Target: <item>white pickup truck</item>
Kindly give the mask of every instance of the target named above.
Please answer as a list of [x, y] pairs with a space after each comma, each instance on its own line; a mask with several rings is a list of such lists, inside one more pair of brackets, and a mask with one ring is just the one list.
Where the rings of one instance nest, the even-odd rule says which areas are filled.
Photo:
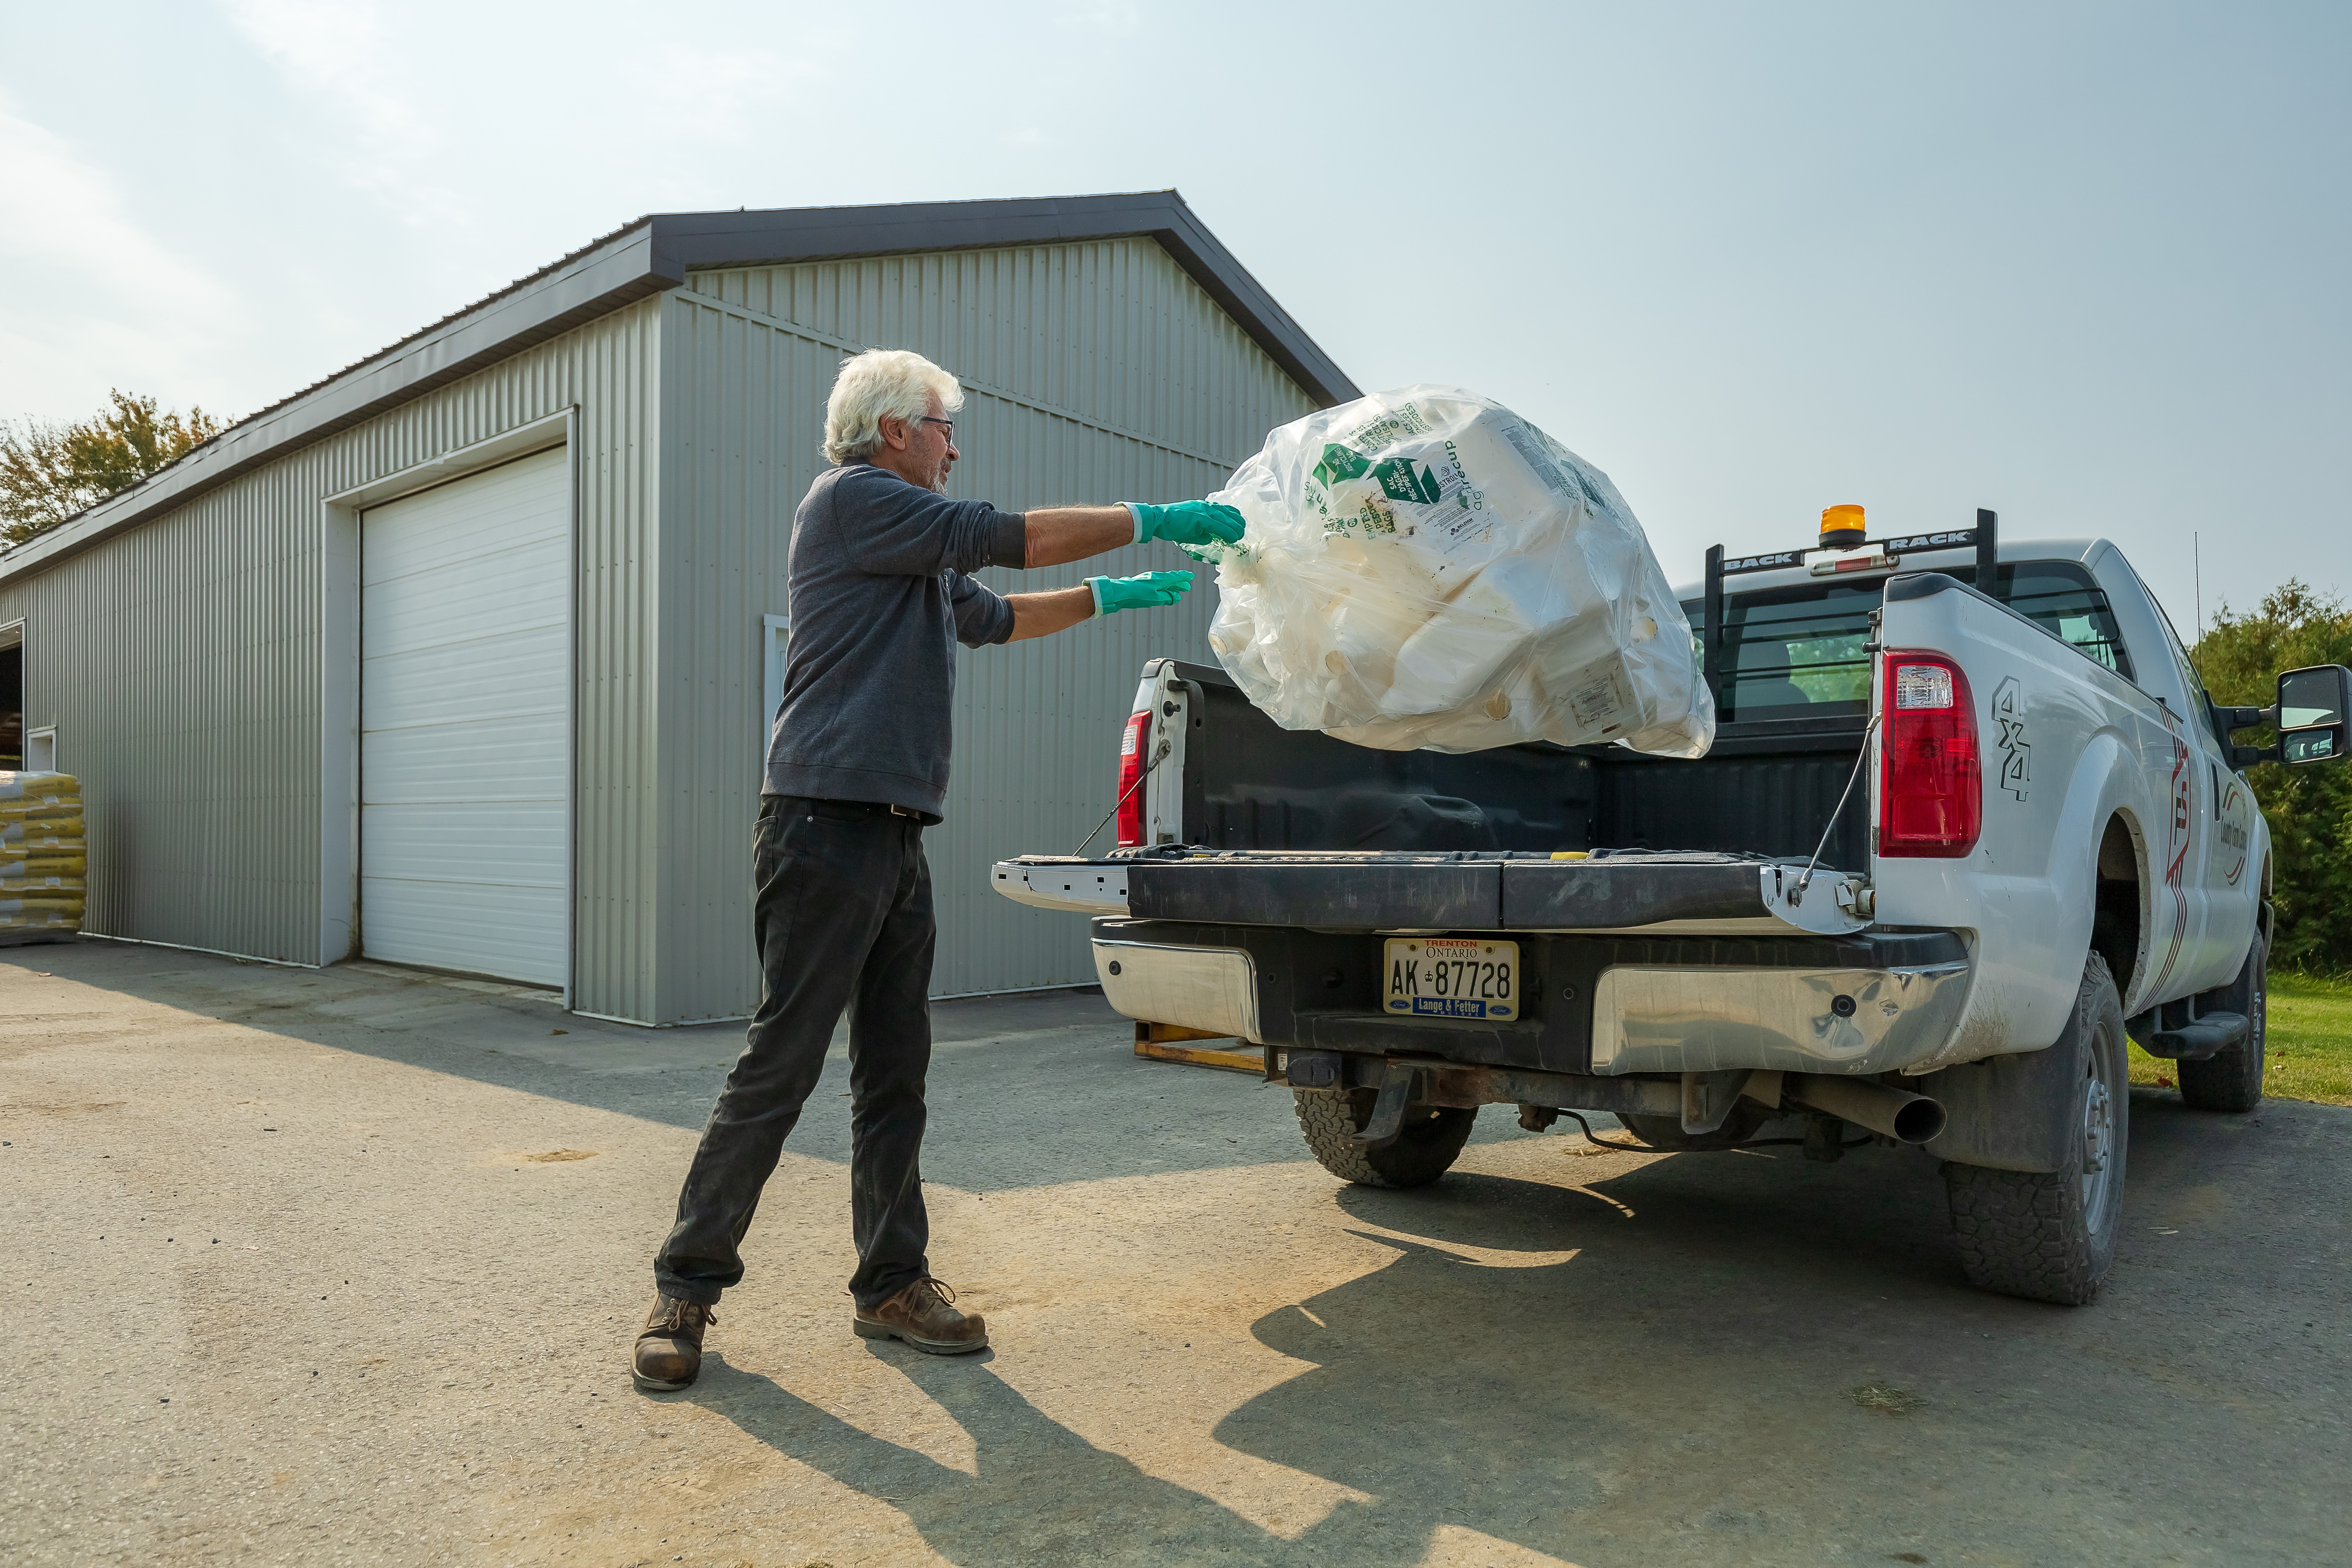
[[[2352, 672], [2332, 666], [2286, 673], [2273, 710], [2216, 708], [2155, 599], [2108, 542], [1998, 542], [1990, 512], [1971, 530], [1726, 561], [1719, 547], [1685, 603], [1718, 711], [1718, 740], [1701, 760], [1659, 760], [1616, 747], [1520, 746], [1469, 754], [1376, 752], [1274, 726], [1215, 669], [1160, 658], [1147, 665], [1121, 741], [1118, 849], [1100, 858], [1031, 855], [993, 868], [998, 890], [1024, 903], [1092, 913], [1096, 967], [1111, 1005], [1137, 1020], [1263, 1045], [1267, 1076], [1287, 1079], [1310, 1150], [1337, 1176], [1374, 1185], [1416, 1186], [1444, 1173], [1485, 1103], [1516, 1104], [1529, 1129], [1580, 1110], [1608, 1111], [1652, 1149], [1735, 1148], [1776, 1118], [1801, 1117], [1807, 1155], [1829, 1160], [1863, 1142], [1918, 1144], [1942, 1161], [1960, 1259], [1976, 1284], [2013, 1295], [2078, 1304], [2095, 1295], [2114, 1256], [2127, 1153], [2127, 1037], [2176, 1063], [2183, 1098], [2207, 1110], [2248, 1111], [2262, 1097], [2271, 840], [2240, 769], [2256, 761], [2336, 762], [2351, 747]], [[2277, 728], [2276, 748], [2238, 746], [2234, 731]]]

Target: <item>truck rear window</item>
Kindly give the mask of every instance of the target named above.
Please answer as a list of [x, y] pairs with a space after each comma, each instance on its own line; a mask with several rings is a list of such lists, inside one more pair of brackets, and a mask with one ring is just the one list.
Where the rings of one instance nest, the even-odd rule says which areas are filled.
[[[1883, 601], [1884, 578], [1874, 582], [1808, 584], [1727, 595], [1723, 656], [1725, 684], [1717, 718], [1724, 722], [1866, 714], [1869, 696], [1868, 616]], [[2084, 568], [2069, 562], [2026, 562], [2000, 565], [1997, 596], [2053, 637], [2128, 679], [2134, 674], [2108, 602]], [[1704, 602], [1691, 599], [1683, 605], [1696, 634], [1702, 623]], [[1962, 582], [1973, 581], [1973, 568], [1961, 566], [1948, 573]]]

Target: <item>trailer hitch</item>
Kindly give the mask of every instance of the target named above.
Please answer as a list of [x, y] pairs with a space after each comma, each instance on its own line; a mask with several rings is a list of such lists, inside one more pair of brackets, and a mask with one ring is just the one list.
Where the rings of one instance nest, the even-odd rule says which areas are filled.
[[1405, 1110], [1417, 1100], [1422, 1074], [1417, 1068], [1390, 1061], [1384, 1065], [1372, 1110], [1364, 1127], [1349, 1134], [1349, 1141], [1361, 1147], [1388, 1143], [1401, 1134]]

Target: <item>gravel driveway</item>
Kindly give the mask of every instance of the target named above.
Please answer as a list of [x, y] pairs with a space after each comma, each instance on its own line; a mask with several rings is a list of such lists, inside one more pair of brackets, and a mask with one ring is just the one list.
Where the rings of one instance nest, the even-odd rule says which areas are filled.
[[566, 1016], [542, 994], [352, 964], [320, 973], [92, 942], [0, 954], [0, 1221], [16, 1261], [14, 1375], [0, 1396], [0, 1560], [13, 1563], [291, 1563], [1150, 1564], [2314, 1563], [2352, 1562], [2352, 1110], [2274, 1101], [2249, 1119], [2189, 1114], [2166, 1091], [2135, 1093], [2126, 1235], [2106, 1296], [2078, 1310], [1989, 1298], [1964, 1286], [1944, 1232], [1940, 1183], [1924, 1156], [1875, 1149], [1811, 1166], [1794, 1150], [1660, 1158], [1591, 1153], [1575, 1132], [1524, 1135], [1496, 1108], [1453, 1175], [1418, 1194], [1342, 1188], [1305, 1158], [1286, 1092], [1238, 1075], [1139, 1061], [1099, 997], [1069, 994], [941, 1005], [929, 1160], [937, 1271], [992, 1324], [988, 1357], [938, 1361], [849, 1333], [845, 1062], [835, 1061], [770, 1187], [698, 1385], [677, 1396], [635, 1393], [625, 1363], [684, 1164], [740, 1030], [640, 1030]]

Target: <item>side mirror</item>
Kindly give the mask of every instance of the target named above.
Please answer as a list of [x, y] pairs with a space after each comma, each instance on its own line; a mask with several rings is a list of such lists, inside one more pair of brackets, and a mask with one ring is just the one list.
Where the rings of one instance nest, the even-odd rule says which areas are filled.
[[2339, 761], [2352, 752], [2352, 670], [2341, 665], [2309, 667], [2281, 674], [2274, 721], [2280, 732], [2279, 756], [2288, 764]]

